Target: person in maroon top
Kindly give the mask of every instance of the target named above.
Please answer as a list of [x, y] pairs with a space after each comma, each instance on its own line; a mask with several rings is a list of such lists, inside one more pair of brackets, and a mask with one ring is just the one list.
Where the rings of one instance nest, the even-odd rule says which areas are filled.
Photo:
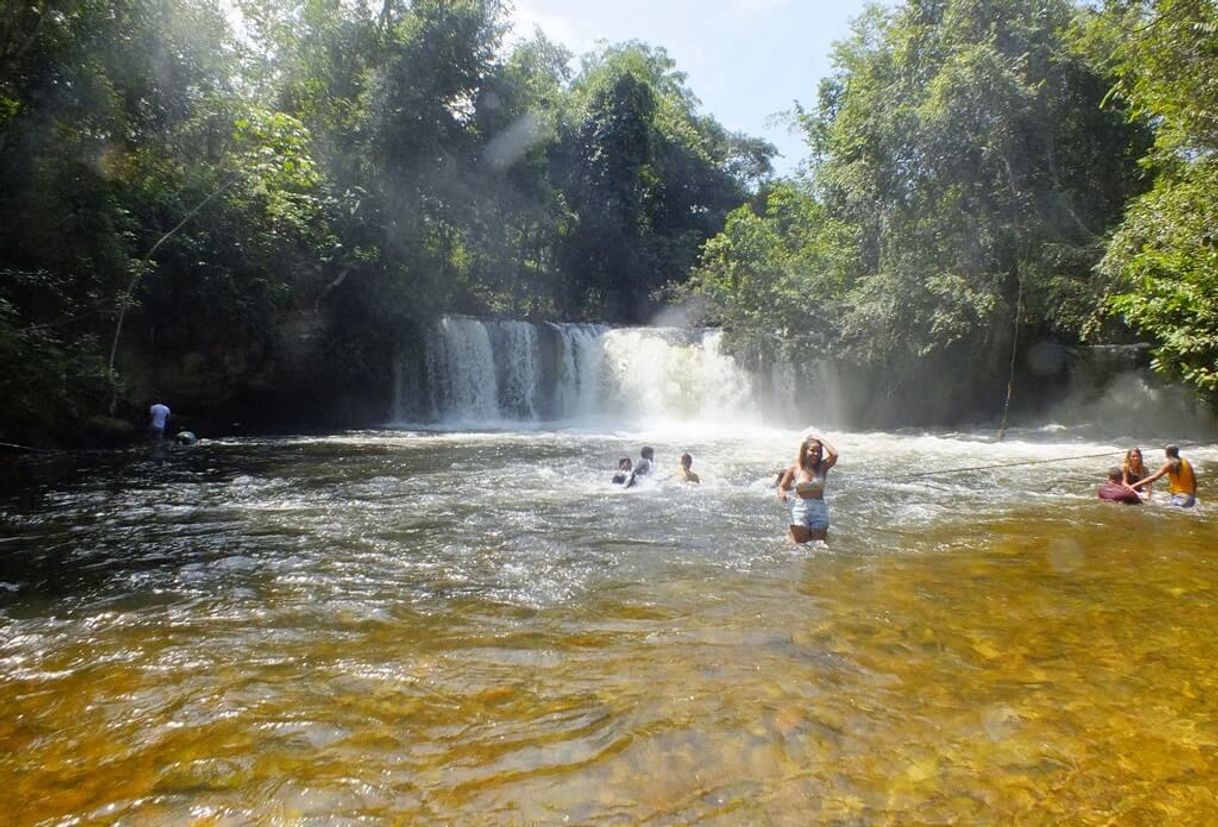
[[1123, 469], [1119, 466], [1113, 466], [1108, 472], [1108, 481], [1102, 484], [1098, 490], [1098, 499], [1129, 504], [1141, 504], [1141, 499], [1136, 490], [1123, 482]]

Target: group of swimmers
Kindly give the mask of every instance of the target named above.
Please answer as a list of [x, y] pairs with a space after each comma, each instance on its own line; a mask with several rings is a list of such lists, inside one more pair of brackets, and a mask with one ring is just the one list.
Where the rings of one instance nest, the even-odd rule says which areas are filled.
[[[650, 446], [643, 446], [640, 452], [640, 458], [637, 464], [628, 457], [622, 457], [618, 463], [618, 469], [612, 478], [612, 483], [632, 487], [636, 485], [640, 479], [651, 474], [654, 468], [654, 449]], [[692, 483], [701, 483], [698, 474], [692, 471], [692, 456], [688, 453], [683, 453], [680, 460], [678, 475], [683, 482]]]
[[1164, 448], [1165, 462], [1157, 471], [1151, 473], [1144, 464], [1141, 450], [1135, 447], [1128, 450], [1121, 465], [1109, 469], [1108, 480], [1098, 488], [1099, 499], [1128, 504], [1139, 504], [1150, 499], [1152, 484], [1166, 475], [1169, 482], [1170, 505], [1183, 508], [1192, 508], [1196, 503], [1196, 475], [1191, 462], [1180, 456], [1178, 445], [1169, 445]]
[[[776, 484], [778, 498], [783, 502], [791, 501], [791, 519], [788, 527], [791, 540], [800, 544], [812, 541], [825, 541], [829, 525], [829, 513], [824, 498], [827, 473], [838, 462], [839, 454], [820, 432], [808, 431], [801, 439], [795, 462], [779, 473]], [[634, 486], [640, 478], [652, 473], [654, 466], [654, 449], [645, 445], [641, 450], [639, 463], [635, 463], [628, 457], [621, 458], [611, 482], [628, 487]], [[699, 475], [692, 470], [692, 456], [685, 452], [681, 457], [678, 475], [683, 482], [700, 483]]]
[[[820, 432], [808, 431], [802, 436], [794, 463], [778, 473], [776, 484], [778, 498], [784, 503], [791, 502], [791, 518], [788, 527], [790, 539], [799, 544], [826, 540], [829, 526], [829, 513], [824, 498], [828, 473], [837, 463], [839, 454]], [[1180, 455], [1178, 445], [1169, 445], [1164, 448], [1165, 462], [1157, 471], [1151, 472], [1144, 464], [1141, 450], [1135, 447], [1128, 450], [1121, 465], [1110, 468], [1108, 481], [1099, 487], [1099, 499], [1138, 505], [1150, 497], [1153, 483], [1166, 476], [1169, 482], [1170, 505], [1189, 509], [1196, 504], [1196, 474], [1191, 463]], [[639, 477], [652, 473], [655, 451], [648, 445], [642, 449], [640, 462], [635, 466], [628, 457], [620, 460], [613, 482], [629, 487], [635, 485]], [[688, 482], [699, 482], [698, 475], [691, 470], [692, 456], [686, 452], [681, 459], [681, 478]]]

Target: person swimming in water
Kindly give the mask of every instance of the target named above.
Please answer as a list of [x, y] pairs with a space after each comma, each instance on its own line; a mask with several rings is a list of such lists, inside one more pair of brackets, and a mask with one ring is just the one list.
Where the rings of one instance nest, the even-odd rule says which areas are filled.
[[612, 478], [612, 483], [617, 484], [626, 484], [630, 478], [632, 470], [632, 460], [628, 457], [623, 457], [619, 459], [617, 471]]
[[795, 497], [792, 503], [789, 533], [793, 542], [801, 544], [816, 540], [822, 541], [826, 540], [829, 523], [829, 515], [824, 495], [828, 472], [837, 462], [839, 455], [821, 434], [814, 433], [807, 436], [801, 441], [796, 462], [785, 471], [777, 487], [777, 495], [784, 503], [788, 501], [788, 492], [794, 489]]
[[[1127, 451], [1121, 466], [1122, 475], [1121, 480], [1122, 484], [1130, 486], [1150, 476], [1150, 472], [1145, 466], [1142, 453], [1138, 447], [1133, 447]], [[1149, 485], [1138, 494], [1145, 500], [1150, 498], [1151, 490]]]
[[1100, 485], [1097, 492], [1098, 499], [1102, 500], [1127, 504], [1141, 504], [1142, 500], [1137, 491], [1123, 480], [1123, 469], [1118, 466], [1114, 466], [1109, 469], [1107, 481]]
[[653, 471], [654, 457], [654, 449], [649, 446], [643, 446], [640, 453], [641, 458], [634, 468], [630, 475], [629, 479], [626, 483], [626, 487], [631, 487], [637, 484], [640, 478], [648, 475]]
[[684, 482], [695, 483], [700, 483], [699, 475], [691, 470], [692, 462], [692, 456], [688, 453], [683, 453], [680, 460], [680, 466], [679, 473], [680, 477]]

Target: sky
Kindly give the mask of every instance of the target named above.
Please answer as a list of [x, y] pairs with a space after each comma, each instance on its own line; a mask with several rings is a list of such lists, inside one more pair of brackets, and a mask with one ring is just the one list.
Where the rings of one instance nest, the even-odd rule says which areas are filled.
[[802, 137], [772, 117], [792, 110], [795, 100], [807, 107], [814, 105], [820, 79], [831, 73], [830, 45], [849, 36], [851, 21], [862, 13], [866, 0], [514, 0], [513, 35], [528, 38], [536, 26], [578, 56], [594, 49], [599, 39], [613, 43], [634, 39], [665, 48], [679, 70], [687, 73], [687, 85], [702, 102], [703, 109], [730, 130], [764, 138], [776, 145], [783, 156], [775, 159], [775, 170], [781, 174], [792, 172], [808, 155]]

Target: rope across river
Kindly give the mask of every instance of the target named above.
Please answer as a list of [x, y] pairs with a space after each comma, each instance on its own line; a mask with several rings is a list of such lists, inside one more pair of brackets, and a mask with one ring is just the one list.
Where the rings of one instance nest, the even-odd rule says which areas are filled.
[[886, 477], [886, 479], [892, 480], [915, 479], [925, 477], [974, 471], [987, 470], [1043, 464], [1066, 462], [1075, 460], [1099, 458], [1114, 455], [1112, 450], [1097, 453], [1047, 459], [1027, 460], [930, 471]]
[[[1092, 459], [1111, 456], [1123, 453], [1118, 450], [1110, 450], [1102, 452], [1089, 454], [1031, 460], [1025, 460], [956, 468], [941, 469], [907, 474], [881, 476], [851, 477], [852, 481], [869, 481], [873, 480], [896, 481], [910, 480], [941, 475], [1043, 464], [1069, 462], [1077, 460]], [[1202, 443], [1181, 444], [1183, 448], [1196, 447]]]

